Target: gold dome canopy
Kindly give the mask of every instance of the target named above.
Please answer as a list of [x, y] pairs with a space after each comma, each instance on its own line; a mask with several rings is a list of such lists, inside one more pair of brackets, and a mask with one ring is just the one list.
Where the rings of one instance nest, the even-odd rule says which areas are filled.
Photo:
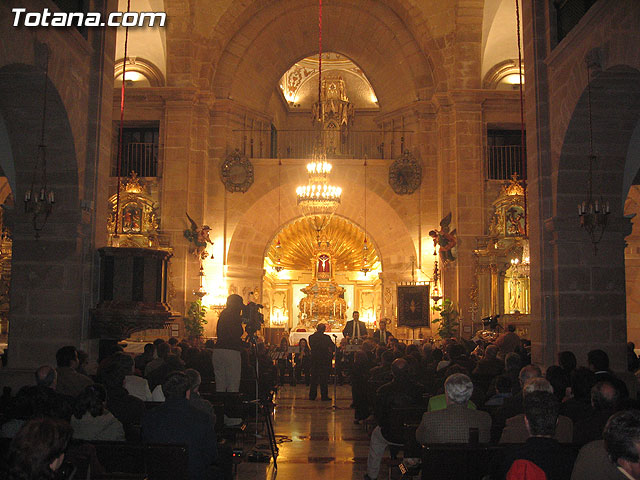
[[[287, 270], [311, 270], [314, 257], [314, 249], [318, 243], [318, 234], [312, 218], [303, 217], [286, 226], [275, 236], [269, 249], [265, 261], [265, 265], [273, 267], [277, 264], [277, 257], [281, 258], [278, 264]], [[362, 269], [363, 257], [364, 231], [354, 224], [344, 218], [334, 216], [321, 234], [322, 239], [330, 241], [336, 271], [357, 271]], [[380, 259], [368, 235], [367, 240], [369, 247], [366, 254], [365, 266], [371, 271], [380, 269]], [[280, 248], [276, 248], [278, 240], [280, 241]]]

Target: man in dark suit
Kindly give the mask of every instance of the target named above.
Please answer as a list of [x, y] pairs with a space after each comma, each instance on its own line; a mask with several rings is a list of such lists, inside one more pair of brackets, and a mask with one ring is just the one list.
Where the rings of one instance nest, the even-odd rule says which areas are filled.
[[629, 398], [629, 391], [626, 383], [609, 370], [609, 358], [606, 352], [599, 349], [589, 351], [587, 356], [589, 368], [595, 373], [597, 382], [605, 381], [611, 383], [618, 391], [622, 400]]
[[335, 345], [329, 336], [324, 333], [326, 329], [326, 325], [322, 323], [317, 325], [315, 333], [309, 336], [308, 344], [311, 350], [311, 379], [309, 395], [309, 400], [315, 400], [317, 396], [317, 387], [320, 386], [321, 400], [327, 401], [331, 399], [328, 396], [328, 383], [333, 353], [335, 349]]
[[194, 480], [203, 480], [215, 478], [211, 466], [217, 458], [217, 446], [214, 425], [210, 416], [190, 405], [189, 401], [191, 383], [187, 375], [182, 372], [174, 372], [163, 382], [162, 387], [166, 401], [161, 405], [145, 412], [142, 422], [142, 437], [144, 441], [152, 443], [181, 444], [188, 446], [189, 468], [189, 479]]
[[359, 320], [359, 312], [354, 310], [353, 315], [353, 319], [347, 322], [342, 332], [344, 337], [347, 337], [353, 340], [362, 338], [368, 336], [368, 332], [365, 323]]
[[373, 340], [377, 343], [382, 345], [386, 345], [388, 338], [393, 335], [386, 329], [389, 320], [388, 318], [382, 318], [379, 323], [379, 329], [373, 332]]
[[428, 412], [423, 415], [422, 420], [416, 432], [416, 440], [422, 444], [431, 443], [468, 443], [471, 439], [471, 429], [477, 429], [479, 442], [488, 443], [490, 439], [491, 417], [487, 412], [467, 408], [467, 404], [473, 392], [473, 383], [467, 375], [459, 373], [448, 376], [445, 382], [445, 389], [447, 409]]
[[[569, 480], [571, 475], [576, 455], [575, 451], [571, 446], [563, 445], [554, 439], [560, 403], [553, 393], [541, 391], [536, 391], [526, 395], [524, 399], [525, 421], [526, 427], [531, 435], [524, 444], [511, 447], [506, 449], [503, 454], [499, 469], [493, 472], [492, 478], [501, 479], [505, 478], [508, 472], [513, 469], [512, 475], [519, 469], [533, 468], [532, 463], [538, 469], [543, 471], [547, 479]], [[512, 478], [525, 478], [515, 476]]]

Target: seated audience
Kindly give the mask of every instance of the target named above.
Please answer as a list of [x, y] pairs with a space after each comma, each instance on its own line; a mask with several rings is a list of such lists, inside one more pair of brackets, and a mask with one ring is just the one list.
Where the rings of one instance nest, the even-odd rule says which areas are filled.
[[607, 353], [599, 349], [588, 351], [587, 359], [589, 368], [595, 373], [597, 382], [606, 381], [610, 383], [618, 390], [621, 399], [629, 399], [629, 391], [627, 385], [612, 372], [609, 369], [609, 358]]
[[605, 427], [603, 434], [604, 444], [609, 457], [621, 474], [619, 478], [627, 478], [636, 480], [640, 480], [640, 411], [636, 410], [627, 410], [616, 413], [610, 418]]
[[357, 351], [354, 356], [354, 363], [351, 377], [352, 385], [352, 397], [354, 408], [354, 423], [359, 423], [364, 420], [369, 416], [369, 407], [367, 395], [367, 391], [369, 378], [369, 371], [374, 366], [370, 359], [365, 351]]
[[[507, 419], [500, 439], [500, 443], [524, 443], [529, 437], [529, 431], [526, 427], [526, 415], [522, 413]], [[561, 443], [572, 443], [573, 425], [571, 420], [567, 417], [557, 415], [557, 428], [554, 429], [554, 439]], [[534, 392], [542, 391], [553, 394], [553, 386], [545, 379], [540, 377], [531, 379], [527, 382], [523, 388], [523, 398], [526, 399], [526, 397]]]
[[564, 371], [569, 378], [573, 372], [577, 367], [577, 359], [574, 353], [570, 351], [563, 351], [558, 353], [558, 364]]
[[129, 394], [124, 387], [124, 380], [127, 373], [123, 368], [116, 363], [113, 363], [105, 368], [102, 374], [102, 380], [107, 392], [107, 396], [106, 407], [122, 424], [124, 428], [126, 437], [129, 441], [138, 439], [138, 433], [137, 428], [140, 424], [145, 408], [143, 401]]
[[405, 439], [398, 435], [398, 426], [391, 423], [390, 413], [393, 408], [400, 408], [415, 407], [420, 405], [422, 388], [411, 380], [408, 373], [408, 365], [405, 359], [397, 359], [391, 364], [392, 381], [380, 387], [376, 394], [374, 415], [378, 425], [374, 429], [371, 436], [365, 480], [374, 480], [378, 477], [382, 456], [388, 445], [402, 445]]
[[640, 360], [635, 352], [635, 344], [632, 342], [627, 342], [627, 371], [634, 373], [640, 368]]
[[520, 345], [520, 338], [515, 332], [515, 325], [510, 324], [507, 328], [507, 332], [502, 333], [496, 340], [495, 344], [499, 349], [499, 354], [501, 358], [505, 358], [508, 353], [514, 352]]
[[50, 418], [37, 418], [29, 421], [19, 430], [11, 443], [8, 455], [7, 470], [2, 477], [8, 480], [53, 480], [56, 472], [63, 463], [65, 452], [72, 435], [72, 429], [68, 423], [62, 420]]
[[594, 373], [586, 367], [578, 367], [572, 371], [570, 379], [570, 396], [561, 403], [560, 410], [560, 414], [569, 417], [575, 425], [580, 421], [590, 416], [593, 410], [591, 404], [591, 390], [597, 381]]
[[497, 358], [498, 350], [497, 346], [492, 344], [487, 346], [481, 359], [477, 362], [476, 366], [473, 370], [471, 376], [476, 386], [481, 389], [483, 393], [486, 393], [492, 380], [504, 371], [504, 362]]
[[60, 419], [69, 422], [72, 411], [72, 405], [63, 398], [48, 388], [39, 386], [30, 386], [23, 386], [14, 398], [12, 398], [7, 409], [7, 420], [0, 429], [0, 437], [5, 438], [13, 438], [24, 424], [33, 418], [44, 417], [48, 417]]
[[155, 359], [156, 351], [155, 345], [152, 343], [148, 343], [144, 345], [144, 350], [142, 354], [136, 356], [134, 360], [135, 365], [135, 369], [139, 371], [140, 374], [144, 374], [146, 366]]
[[573, 442], [581, 446], [592, 441], [597, 440], [602, 438], [603, 429], [611, 415], [616, 412], [620, 399], [620, 395], [616, 388], [609, 382], [604, 381], [596, 383], [591, 391], [591, 398], [592, 412], [590, 416], [578, 422], [574, 426]]
[[504, 375], [499, 375], [496, 379], [495, 386], [497, 393], [491, 397], [485, 402], [484, 407], [499, 407], [504, 405], [504, 401], [512, 397], [512, 390], [511, 379]]
[[370, 381], [374, 383], [379, 385], [383, 385], [389, 382], [393, 379], [392, 372], [392, 364], [394, 360], [394, 356], [393, 352], [389, 350], [385, 350], [381, 355], [381, 364], [372, 368], [369, 373], [370, 377]]
[[579, 452], [572, 471], [571, 480], [624, 480], [626, 477], [622, 473], [611, 461], [605, 447], [603, 439], [593, 441], [583, 446]]
[[190, 384], [190, 397], [189, 401], [190, 405], [208, 415], [211, 419], [214, 425], [216, 424], [216, 417], [213, 406], [209, 401], [200, 396], [199, 388], [201, 384], [201, 375], [196, 369], [186, 369], [184, 372], [188, 377]]
[[176, 355], [170, 354], [165, 357], [164, 363], [150, 372], [147, 376], [148, 385], [153, 395], [154, 390], [162, 384], [168, 375], [175, 371], [182, 371], [185, 369], [184, 362]]
[[175, 372], [167, 377], [162, 386], [166, 400], [162, 405], [146, 411], [142, 423], [142, 437], [144, 441], [154, 443], [183, 444], [188, 447], [189, 467], [189, 476], [191, 480], [203, 480], [213, 478], [213, 473], [211, 467], [217, 457], [216, 435], [212, 419], [206, 414], [190, 405], [189, 401], [191, 393], [190, 387], [191, 383], [184, 372]]
[[114, 354], [113, 361], [119, 365], [126, 374], [124, 381], [124, 387], [130, 395], [134, 396], [144, 401], [152, 401], [152, 395], [149, 386], [148, 381], [144, 378], [134, 374], [134, 359], [129, 355], [121, 352]]
[[567, 395], [568, 390], [570, 386], [570, 378], [562, 368], [555, 365], [553, 365], [548, 367], [545, 373], [545, 377], [553, 387], [554, 392], [560, 403], [564, 400]]
[[66, 346], [59, 349], [56, 354], [57, 370], [57, 385], [56, 390], [61, 394], [75, 397], [81, 393], [86, 386], [93, 384], [93, 380], [90, 378], [77, 372], [76, 370], [79, 364], [78, 353], [74, 346]]
[[515, 473], [532, 470], [544, 472], [544, 476], [534, 477], [556, 480], [569, 480], [575, 459], [575, 452], [571, 447], [560, 444], [554, 438], [559, 408], [559, 402], [553, 393], [545, 391], [534, 391], [524, 396], [524, 415], [526, 427], [530, 434], [525, 443], [521, 445], [509, 447], [503, 452], [500, 466], [493, 473], [493, 478], [497, 479], [512, 478], [529, 478]]
[[467, 408], [467, 404], [473, 392], [473, 384], [468, 376], [458, 373], [448, 377], [445, 382], [445, 389], [447, 409], [435, 411], [425, 413], [416, 432], [416, 440], [421, 443], [467, 443], [470, 439], [470, 428], [478, 429], [479, 442], [484, 443], [490, 442], [491, 416], [486, 412], [480, 411]]
[[162, 341], [156, 344], [156, 352], [157, 358], [154, 359], [147, 363], [145, 368], [144, 373], [145, 378], [148, 378], [150, 373], [164, 364], [166, 358], [171, 352], [171, 347], [167, 342]]
[[73, 438], [91, 441], [125, 441], [125, 435], [122, 423], [115, 418], [105, 407], [106, 397], [106, 390], [102, 385], [94, 384], [85, 388], [84, 392], [79, 395], [76, 399], [74, 413], [71, 419], [71, 425], [73, 428]]

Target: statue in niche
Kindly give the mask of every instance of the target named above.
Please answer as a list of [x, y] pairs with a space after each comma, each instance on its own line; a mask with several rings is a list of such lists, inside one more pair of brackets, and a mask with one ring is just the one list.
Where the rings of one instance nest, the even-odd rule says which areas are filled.
[[142, 211], [136, 203], [128, 203], [122, 210], [122, 233], [140, 233], [141, 231]]
[[523, 236], [526, 234], [525, 229], [525, 222], [526, 222], [524, 210], [521, 206], [511, 206], [505, 213], [505, 228], [506, 236]]

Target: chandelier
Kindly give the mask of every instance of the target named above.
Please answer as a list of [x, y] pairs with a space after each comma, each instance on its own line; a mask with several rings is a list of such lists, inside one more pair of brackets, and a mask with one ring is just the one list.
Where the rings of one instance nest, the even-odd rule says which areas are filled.
[[329, 185], [329, 175], [332, 169], [332, 164], [326, 161], [326, 155], [322, 152], [315, 151], [313, 161], [307, 164], [308, 181], [307, 185], [297, 187], [297, 203], [304, 216], [332, 216], [340, 205], [342, 189], [337, 186]]
[[[332, 169], [331, 163], [327, 162], [326, 153], [322, 132], [320, 132], [319, 140], [312, 157], [312, 162], [307, 164], [308, 184], [297, 187], [297, 204], [300, 208], [304, 216], [314, 217], [314, 224], [318, 234], [328, 223], [340, 204], [342, 189], [329, 184], [329, 176]], [[318, 102], [322, 101], [321, 89], [322, 85], [322, 0], [319, 0], [319, 35], [318, 39], [319, 47]]]
[[589, 235], [594, 249], [594, 255], [597, 254], [597, 246], [601, 240], [606, 229], [610, 210], [609, 202], [602, 199], [593, 198], [593, 165], [597, 158], [593, 151], [592, 115], [591, 106], [590, 73], [590, 66], [587, 62], [587, 84], [588, 102], [589, 124], [589, 171], [588, 180], [587, 199], [578, 205], [578, 212], [581, 225]]
[[46, 58], [44, 77], [43, 100], [42, 113], [41, 136], [30, 188], [26, 191], [24, 200], [25, 208], [25, 213], [32, 214], [32, 221], [35, 232], [35, 237], [39, 238], [40, 232], [46, 224], [49, 217], [52, 212], [55, 201], [54, 193], [47, 185], [46, 151], [45, 138], [46, 114], [48, 82], [49, 52], [49, 47], [43, 43], [43, 48]]

